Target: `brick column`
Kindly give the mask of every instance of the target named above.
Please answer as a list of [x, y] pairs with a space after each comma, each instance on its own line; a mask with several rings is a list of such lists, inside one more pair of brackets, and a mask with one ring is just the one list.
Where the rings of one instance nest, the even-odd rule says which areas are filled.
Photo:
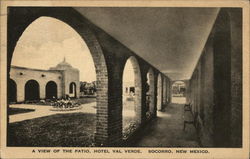
[[160, 73], [158, 73], [157, 86], [157, 110], [161, 110], [162, 108], [162, 103], [163, 105], [162, 100], [162, 91], [163, 93], [162, 84], [162, 77]]
[[140, 109], [141, 115], [141, 123], [142, 125], [145, 124], [146, 118], [146, 92], [147, 76], [147, 70], [144, 66], [143, 68], [143, 64], [141, 64], [141, 84], [142, 82], [141, 91], [141, 111]]
[[115, 62], [111, 64], [115, 67], [112, 67], [112, 69], [109, 69], [109, 82], [108, 80], [109, 85], [108, 98], [109, 98], [108, 107], [108, 123], [107, 127], [108, 133], [108, 145], [118, 145], [121, 143], [122, 139], [122, 103], [122, 74], [123, 72], [121, 64], [122, 66], [122, 64], [118, 62]]
[[148, 78], [149, 82], [149, 86], [150, 84], [149, 91], [150, 98], [149, 111], [152, 113], [154, 113], [155, 109], [155, 76], [153, 71], [151, 67], [148, 72], [149, 74], [149, 80]]
[[[108, 130], [108, 118], [110, 114], [108, 111], [109, 110], [108, 106], [108, 102], [110, 102], [109, 106], [110, 105], [112, 105], [112, 101], [108, 101], [108, 86], [106, 83], [102, 83], [106, 81], [107, 82], [104, 76], [105, 75], [98, 77], [104, 79], [101, 81], [97, 79], [97, 102], [96, 102], [97, 104], [96, 125], [95, 140], [98, 146], [108, 145], [109, 144], [108, 139], [109, 135]], [[104, 80], [105, 79], [105, 81]]]
[[157, 87], [158, 83], [157, 85], [158, 81], [158, 76], [156, 75], [158, 75], [155, 71], [154, 73], [154, 82], [155, 80], [154, 85], [154, 111], [153, 115], [154, 113], [153, 117], [156, 117], [157, 115], [157, 95], [158, 91]]
[[164, 75], [163, 77], [163, 104], [164, 106], [167, 102], [166, 103], [167, 99], [166, 101], [167, 97], [166, 95], [168, 94], [166, 92], [167, 90], [166, 78]]

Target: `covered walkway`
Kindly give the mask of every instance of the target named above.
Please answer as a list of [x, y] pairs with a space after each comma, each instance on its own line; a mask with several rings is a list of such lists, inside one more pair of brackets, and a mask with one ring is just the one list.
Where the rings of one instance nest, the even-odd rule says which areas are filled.
[[171, 103], [161, 112], [157, 112], [158, 117], [154, 120], [144, 129], [145, 135], [139, 140], [137, 145], [135, 146], [150, 147], [199, 147], [197, 134], [195, 129], [193, 125], [189, 124], [187, 126], [185, 131], [183, 131], [183, 104]]
[[[19, 97], [16, 91], [24, 86], [12, 84], [11, 88], [11, 67], [15, 48], [23, 34], [32, 23], [41, 17], [50, 17], [55, 20], [62, 21], [63, 25], [71, 27], [86, 44], [86, 48], [90, 51], [96, 70], [96, 103], [89, 107], [90, 111], [96, 112], [95, 117], [95, 129], [94, 138], [95, 145], [106, 147], [123, 145], [123, 119], [124, 115], [134, 116], [141, 129], [134, 132], [134, 136], [142, 131], [139, 135], [140, 139], [134, 146], [151, 147], [155, 146], [170, 147], [228, 147], [239, 148], [243, 147], [243, 122], [242, 95], [243, 91], [242, 48], [243, 44], [242, 19], [243, 12], [241, 8], [205, 8], [145, 7], [124, 7], [119, 8], [111, 7], [87, 7], [10, 7], [6, 13], [8, 21], [7, 49], [7, 99], [7, 109], [14, 107], [9, 103]], [[128, 60], [131, 60], [134, 77], [133, 86], [131, 90], [134, 102], [135, 113], [123, 111], [126, 106], [123, 101], [123, 72]], [[1, 115], [7, 120], [7, 135], [9, 132], [9, 126], [14, 122], [27, 120], [26, 116], [31, 119], [50, 115], [48, 109], [44, 107], [28, 113], [6, 116], [6, 112]], [[194, 115], [193, 121], [197, 128], [197, 133], [193, 125], [187, 125], [187, 129], [183, 132], [183, 104], [172, 100], [171, 96], [180, 97], [185, 95]], [[173, 92], [173, 83], [180, 80], [185, 83], [185, 90], [180, 84]], [[23, 71], [16, 74], [20, 78], [29, 77]], [[131, 123], [129, 131], [136, 129], [137, 124]], [[50, 78], [39, 73], [39, 78]], [[42, 39], [35, 35], [34, 39]], [[62, 43], [68, 38], [62, 38]], [[166, 104], [171, 102], [175, 104], [169, 104], [164, 108]], [[157, 28], [151, 27], [153, 23]], [[85, 122], [80, 122], [83, 127]], [[33, 41], [29, 37], [27, 41]], [[27, 48], [31, 45], [27, 42]], [[43, 99], [44, 95], [38, 97]], [[11, 137], [6, 140], [13, 140]], [[198, 137], [201, 144], [199, 146]], [[21, 93], [20, 97], [25, 96]]]

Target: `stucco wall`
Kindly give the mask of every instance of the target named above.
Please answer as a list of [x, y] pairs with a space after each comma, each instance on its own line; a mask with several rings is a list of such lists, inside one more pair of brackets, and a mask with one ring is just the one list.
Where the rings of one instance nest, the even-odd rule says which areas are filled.
[[76, 97], [79, 97], [80, 95], [80, 86], [79, 75], [79, 71], [77, 70], [72, 69], [68, 69], [68, 70], [63, 71], [64, 79], [64, 91], [66, 96], [66, 94], [70, 95], [69, 88], [71, 82], [74, 82], [76, 85]]
[[[36, 80], [39, 84], [40, 95], [40, 99], [45, 99], [46, 93], [45, 95], [46, 89], [46, 84], [50, 81], [54, 81], [57, 85], [57, 94], [58, 98], [61, 98], [62, 96], [62, 73], [58, 71], [49, 71], [36, 69], [32, 69], [20, 67], [11, 67], [10, 74], [10, 78], [14, 80], [17, 85], [17, 102], [23, 102], [25, 97], [25, 85], [27, 81], [32, 80]], [[22, 75], [19, 74], [22, 73]], [[41, 76], [44, 75], [43, 77]]]

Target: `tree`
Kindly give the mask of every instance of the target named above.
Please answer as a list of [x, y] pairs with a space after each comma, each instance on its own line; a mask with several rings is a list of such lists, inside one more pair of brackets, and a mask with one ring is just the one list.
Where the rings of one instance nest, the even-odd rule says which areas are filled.
[[80, 92], [86, 92], [87, 88], [86, 90], [86, 86], [87, 82], [83, 81], [85, 82], [80, 82]]

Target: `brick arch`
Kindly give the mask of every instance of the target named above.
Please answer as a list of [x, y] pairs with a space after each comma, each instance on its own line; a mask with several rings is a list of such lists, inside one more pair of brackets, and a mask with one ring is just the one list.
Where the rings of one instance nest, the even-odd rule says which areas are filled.
[[148, 72], [147, 73], [147, 81], [149, 84], [149, 88], [148, 92], [149, 98], [148, 96], [149, 100], [149, 112], [151, 113], [155, 113], [155, 108], [156, 110], [155, 105], [155, 79], [154, 72], [152, 68], [149, 68]]
[[162, 110], [162, 103], [163, 105], [162, 100], [162, 96], [163, 92], [162, 85], [162, 77], [161, 73], [158, 73], [157, 82], [157, 110]]
[[142, 106], [141, 101], [142, 95], [141, 88], [142, 90], [141, 73], [140, 66], [137, 59], [133, 56], [130, 56], [126, 61], [126, 62], [123, 68], [123, 72], [124, 72], [125, 66], [128, 61], [129, 60], [130, 60], [133, 68], [134, 74], [135, 93], [135, 100], [134, 98], [135, 104], [136, 120], [137, 120], [139, 124], [140, 123], [142, 122], [141, 119], [141, 114], [142, 116], [141, 112]]
[[[44, 16], [47, 17], [51, 17], [61, 21], [70, 26], [81, 36], [83, 40], [87, 45], [89, 49], [93, 59], [95, 66], [96, 71], [97, 89], [97, 114], [96, 119], [98, 127], [96, 127], [96, 139], [98, 143], [103, 143], [107, 142], [107, 137], [109, 136], [107, 128], [108, 121], [104, 122], [103, 119], [104, 117], [107, 121], [108, 105], [108, 74], [107, 67], [104, 55], [101, 47], [95, 35], [89, 27], [89, 25], [82, 16], [76, 11], [72, 8], [68, 7], [64, 7], [60, 8], [56, 7], [41, 8], [37, 7], [27, 7], [23, 8], [17, 7], [13, 7], [9, 9], [8, 15], [8, 19], [7, 44], [8, 42], [7, 50], [7, 54], [8, 84], [9, 85], [11, 59], [17, 42], [27, 27], [34, 21], [40, 17]], [[104, 114], [102, 111], [106, 110]]]

